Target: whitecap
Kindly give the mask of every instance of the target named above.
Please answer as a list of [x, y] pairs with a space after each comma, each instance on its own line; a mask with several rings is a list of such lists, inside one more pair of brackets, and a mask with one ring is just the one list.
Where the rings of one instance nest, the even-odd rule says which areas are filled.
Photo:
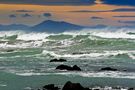
[[90, 72], [73, 72], [61, 71], [63, 72], [49, 73], [37, 73], [31, 72], [27, 73], [29, 72], [25, 73], [26, 72], [22, 73], [15, 73], [16, 75], [23, 76], [30, 76], [45, 75], [62, 75], [72, 77], [76, 76], [87, 77], [93, 77], [108, 78], [124, 78], [131, 79], [135, 79], [135, 73], [131, 72], [126, 73], [128, 72], [121, 72], [117, 71], [113, 72], [115, 71], [111, 71], [97, 72], [92, 71]]

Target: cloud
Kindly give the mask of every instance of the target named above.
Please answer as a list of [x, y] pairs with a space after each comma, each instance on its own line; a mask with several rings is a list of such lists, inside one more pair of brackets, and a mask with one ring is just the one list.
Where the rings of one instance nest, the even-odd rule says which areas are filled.
[[34, 12], [31, 10], [17, 10], [14, 12]]
[[135, 17], [135, 16], [128, 16], [122, 15], [120, 16], [112, 16], [114, 17], [118, 17], [127, 18], [127, 17], [129, 18], [132, 17], [130, 18], [134, 17]]
[[68, 12], [73, 12], [84, 13], [93, 12], [91, 13], [98, 12], [135, 12], [135, 8], [118, 8], [120, 9], [108, 10], [99, 10], [101, 11], [97, 10], [96, 11], [92, 10], [82, 10], [74, 11], [70, 11]]
[[95, 0], [0, 0], [0, 3], [13, 4], [32, 4], [45, 5], [88, 5], [95, 4]]
[[105, 4], [118, 5], [122, 5], [131, 6], [135, 6], [135, 1], [133, 0], [103, 0], [101, 1]]
[[52, 16], [51, 13], [44, 13], [43, 16], [47, 17], [51, 17]]
[[16, 18], [16, 15], [12, 14], [8, 16], [11, 18]]
[[119, 9], [110, 10], [113, 12], [135, 12], [135, 8], [121, 8]]
[[71, 12], [75, 12], [82, 13], [95, 12], [107, 12], [105, 11], [100, 11], [88, 10], [79, 10], [75, 11], [68, 11]]
[[131, 24], [135, 24], [135, 21], [123, 21], [120, 20], [117, 22], [122, 23]]
[[92, 16], [94, 17], [91, 17], [91, 19], [105, 19], [101, 17]]
[[21, 16], [25, 18], [26, 17], [33, 17], [29, 14], [28, 13], [21, 15]]

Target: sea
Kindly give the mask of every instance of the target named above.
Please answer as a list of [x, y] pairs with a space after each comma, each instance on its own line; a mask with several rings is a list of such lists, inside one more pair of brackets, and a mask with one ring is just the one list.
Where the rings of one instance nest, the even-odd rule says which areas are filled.
[[[0, 31], [0, 90], [32, 90], [30, 89], [36, 90], [47, 84], [55, 84], [61, 87], [65, 82], [69, 81], [81, 83], [82, 85], [87, 87], [100, 86], [109, 86], [114, 87], [118, 86], [125, 87], [135, 87], [135, 30], [127, 28], [118, 28], [120, 29], [112, 28], [104, 28], [100, 29], [84, 29], [78, 31], [74, 30], [58, 33], [37, 32], [18, 30], [4, 31]], [[76, 65], [80, 67], [83, 71], [76, 71], [56, 70], [56, 67], [63, 64], [71, 66]], [[101, 68], [105, 67], [109, 67], [117, 69], [117, 71], [101, 71]], [[60, 59], [66, 59], [68, 62], [50, 62], [50, 60], [55, 58]]]

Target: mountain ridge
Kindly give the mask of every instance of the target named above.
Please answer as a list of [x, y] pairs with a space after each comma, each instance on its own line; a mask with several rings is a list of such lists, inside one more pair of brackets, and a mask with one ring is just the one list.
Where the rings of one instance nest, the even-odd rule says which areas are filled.
[[77, 25], [63, 21], [57, 21], [47, 20], [45, 21], [44, 21], [32, 27], [32, 30], [36, 31], [37, 30], [42, 32], [43, 31], [56, 32], [60, 32], [72, 30], [80, 30], [84, 28], [84, 26]]

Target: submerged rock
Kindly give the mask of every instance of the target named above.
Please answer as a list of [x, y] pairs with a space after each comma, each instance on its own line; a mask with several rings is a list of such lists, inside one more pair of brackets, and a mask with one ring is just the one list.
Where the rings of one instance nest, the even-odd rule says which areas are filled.
[[81, 71], [80, 67], [79, 67], [76, 65], [75, 65], [72, 67], [74, 71], [75, 70]]
[[64, 90], [91, 90], [89, 88], [85, 88], [79, 83], [73, 83], [69, 81], [64, 85], [65, 86], [61, 89]]
[[8, 50], [5, 52], [13, 52], [15, 50]]
[[71, 54], [74, 54], [72, 55], [84, 54], [83, 52], [75, 52]]
[[49, 84], [44, 86], [43, 85], [43, 90], [59, 90], [59, 88], [57, 86], [56, 88], [54, 84]]
[[56, 69], [63, 70], [76, 71], [81, 71], [81, 69], [76, 65], [73, 66], [73, 67], [65, 65], [60, 65], [56, 67]]
[[68, 60], [62, 59], [54, 59], [50, 60], [50, 62], [66, 62]]
[[117, 69], [109, 67], [104, 67], [106, 68], [102, 68], [99, 70], [104, 71], [117, 71]]

